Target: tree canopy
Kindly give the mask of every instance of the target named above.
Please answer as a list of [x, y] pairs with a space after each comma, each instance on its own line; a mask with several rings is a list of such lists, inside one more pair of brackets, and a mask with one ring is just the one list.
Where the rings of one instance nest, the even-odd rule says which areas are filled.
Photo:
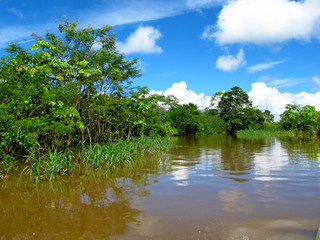
[[217, 109], [221, 118], [225, 121], [226, 127], [226, 131], [231, 134], [233, 134], [238, 130], [252, 127], [256, 127], [263, 126], [264, 119], [261, 111], [252, 107], [252, 101], [249, 100], [248, 94], [239, 87], [236, 86], [225, 92], [219, 92], [213, 95], [212, 99], [212, 103], [215, 103]]
[[[47, 32], [44, 37], [33, 34], [36, 43], [28, 49], [24, 49], [17, 44], [13, 43], [6, 48], [7, 55], [0, 58], [0, 98], [1, 102], [0, 109], [0, 138], [3, 152], [18, 152], [22, 154], [41, 146], [56, 146], [63, 145], [70, 146], [72, 142], [92, 141], [92, 133], [96, 130], [94, 126], [101, 124], [105, 128], [103, 136], [98, 136], [107, 139], [106, 133], [110, 127], [110, 112], [119, 107], [117, 102], [113, 100], [117, 97], [126, 98], [132, 89], [131, 84], [132, 79], [140, 76], [140, 71], [137, 67], [137, 60], [127, 60], [124, 55], [117, 51], [115, 38], [110, 26], [105, 26], [100, 29], [90, 27], [78, 29], [78, 22], [69, 23], [66, 18], [63, 23], [59, 23], [59, 35], [52, 32]], [[126, 115], [126, 112], [122, 112], [118, 114]]]

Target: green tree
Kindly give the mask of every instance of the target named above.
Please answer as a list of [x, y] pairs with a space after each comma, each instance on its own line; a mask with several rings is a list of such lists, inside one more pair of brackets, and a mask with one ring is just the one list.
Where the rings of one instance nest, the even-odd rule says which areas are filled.
[[313, 106], [307, 105], [303, 107], [299, 105], [292, 104], [288, 104], [287, 106], [286, 104], [286, 110], [281, 114], [281, 118], [280, 122], [283, 129], [286, 130], [290, 130], [307, 133], [315, 134], [319, 134], [320, 130], [320, 112], [316, 111], [315, 107]]
[[272, 123], [274, 120], [274, 114], [273, 116], [269, 110], [265, 110], [263, 113], [263, 116], [266, 122], [268, 123]]
[[110, 140], [110, 131], [118, 131], [119, 136], [126, 130], [118, 122], [123, 123], [123, 118], [127, 117], [128, 111], [120, 112], [119, 106], [125, 108], [128, 97], [132, 96], [132, 79], [140, 76], [140, 70], [136, 68], [137, 60], [127, 60], [124, 55], [117, 51], [115, 38], [109, 25], [96, 30], [90, 26], [86, 28], [77, 29], [78, 22], [69, 23], [66, 19], [64, 23], [59, 23], [59, 35], [48, 31], [44, 37], [33, 35], [37, 42], [28, 49], [24, 49], [17, 44], [10, 44], [5, 50], [7, 54], [0, 59], [0, 98], [1, 102], [0, 109], [0, 155], [21, 155], [26, 154], [31, 150], [37, 151], [46, 147], [65, 147], [85, 141], [91, 142], [96, 141]]
[[198, 108], [195, 104], [191, 103], [188, 104], [178, 105], [174, 107], [170, 108], [169, 115], [171, 122], [172, 127], [176, 130], [176, 134], [178, 135], [182, 135], [193, 134], [199, 131], [199, 118], [201, 114], [200, 110]]
[[[234, 134], [238, 130], [248, 127], [248, 122], [244, 121], [244, 117], [243, 115], [244, 109], [252, 107], [252, 103], [249, 99], [249, 97], [246, 92], [245, 92], [239, 87], [236, 86], [225, 92], [214, 94], [211, 103], [217, 102], [217, 109], [219, 112], [219, 116], [224, 120], [226, 125], [226, 129], [229, 134]], [[255, 111], [250, 111], [251, 114]]]

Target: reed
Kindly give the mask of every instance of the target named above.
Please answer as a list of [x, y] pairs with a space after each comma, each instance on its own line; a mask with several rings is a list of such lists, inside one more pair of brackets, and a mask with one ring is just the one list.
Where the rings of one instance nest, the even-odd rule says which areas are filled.
[[154, 138], [135, 138], [128, 140], [118, 140], [104, 145], [96, 144], [89, 146], [84, 146], [80, 151], [75, 154], [70, 150], [60, 151], [54, 150], [50, 150], [45, 154], [31, 155], [26, 162], [27, 166], [23, 169], [22, 174], [29, 175], [37, 184], [42, 180], [47, 180], [51, 181], [58, 176], [71, 174], [76, 166], [87, 169], [102, 169], [106, 172], [112, 171], [112, 170], [125, 163], [132, 163], [140, 156], [155, 155], [163, 152], [169, 147], [169, 139], [160, 137]]
[[267, 136], [276, 137], [289, 137], [300, 136], [300, 134], [294, 131], [285, 131], [262, 129], [257, 130], [251, 129], [244, 129], [246, 130], [241, 130], [237, 131], [237, 136], [254, 136], [269, 137]]
[[113, 168], [126, 162], [131, 162], [138, 156], [153, 155], [157, 153], [161, 153], [167, 149], [169, 145], [169, 139], [160, 138], [134, 138], [130, 140], [118, 140], [114, 142], [104, 145], [96, 144], [92, 146], [88, 146], [84, 147], [80, 155], [80, 161], [84, 166], [89, 167], [100, 168], [104, 168], [108, 171], [112, 170]]
[[1, 177], [7, 174], [12, 170], [17, 168], [17, 164], [15, 160], [12, 156], [8, 155], [3, 155], [0, 159], [0, 177]]
[[69, 150], [67, 151], [48, 150], [48, 152], [44, 155], [34, 155], [36, 154], [31, 155], [27, 161], [27, 166], [23, 169], [22, 173], [30, 175], [37, 184], [41, 180], [46, 179], [50, 181], [54, 179], [57, 175], [66, 175], [70, 174], [75, 163], [74, 157], [73, 156], [73, 152]]

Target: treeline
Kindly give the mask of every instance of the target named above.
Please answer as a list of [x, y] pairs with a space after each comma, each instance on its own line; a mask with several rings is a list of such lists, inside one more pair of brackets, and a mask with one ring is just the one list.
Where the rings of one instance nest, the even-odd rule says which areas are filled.
[[[272, 125], [273, 117], [268, 110], [263, 112], [253, 106], [247, 94], [240, 87], [234, 87], [228, 91], [214, 94], [212, 101], [212, 107], [200, 111], [196, 105], [190, 104], [179, 105], [177, 99], [171, 96], [167, 97], [149, 94], [146, 88], [133, 87], [132, 80], [140, 76], [140, 71], [137, 66], [138, 59], [130, 60], [116, 50], [116, 37], [111, 33], [111, 26], [106, 26], [98, 30], [91, 27], [77, 29], [77, 23], [70, 23], [66, 20], [59, 24], [59, 35], [48, 31], [44, 37], [33, 34], [36, 43], [26, 50], [17, 44], [12, 43], [5, 49], [6, 53], [0, 60], [0, 159], [9, 158], [18, 158], [50, 149], [64, 149], [85, 144], [112, 142], [118, 139], [130, 139], [134, 137], [177, 135], [201, 133], [209, 134], [222, 133], [234, 134], [239, 129], [263, 129]], [[277, 129], [305, 131], [309, 131], [315, 134], [319, 134], [319, 113], [311, 106], [301, 108], [294, 105], [288, 105], [286, 112], [282, 115], [280, 124], [274, 125]]]

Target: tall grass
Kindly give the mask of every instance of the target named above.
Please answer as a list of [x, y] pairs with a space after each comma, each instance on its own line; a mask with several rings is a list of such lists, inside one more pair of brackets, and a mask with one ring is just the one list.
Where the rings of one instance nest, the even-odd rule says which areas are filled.
[[97, 144], [90, 146], [84, 147], [81, 153], [81, 163], [87, 167], [104, 168], [107, 170], [111, 170], [118, 165], [120, 165], [126, 162], [131, 162], [138, 156], [152, 155], [163, 152], [167, 149], [169, 144], [169, 139], [160, 138], [136, 138], [129, 140], [118, 140], [112, 143], [104, 145]]
[[4, 156], [0, 156], [0, 179], [1, 179], [6, 175], [13, 169], [16, 169], [17, 167], [16, 161], [15, 161], [14, 157], [13, 157], [9, 155], [2, 155]]
[[265, 137], [269, 136], [274, 137], [280, 137], [282, 136], [287, 137], [291, 137], [298, 136], [300, 135], [296, 133], [298, 132], [292, 131], [282, 131], [263, 129], [256, 130], [252, 129], [244, 129], [246, 130], [241, 130], [237, 131], [237, 136], [255, 136], [260, 137], [258, 136]]
[[36, 182], [38, 182], [43, 179], [52, 180], [59, 175], [66, 175], [71, 173], [75, 162], [74, 156], [72, 151], [65, 151], [50, 150], [44, 155], [31, 155], [27, 161], [27, 166], [23, 169], [22, 173], [30, 175]]
[[79, 152], [75, 153], [69, 150], [64, 151], [50, 150], [45, 155], [31, 155], [27, 162], [27, 166], [23, 169], [22, 174], [28, 175], [37, 183], [43, 180], [48, 180], [50, 181], [54, 179], [58, 176], [71, 174], [73, 171], [75, 166], [82, 168], [102, 169], [107, 172], [125, 163], [131, 163], [139, 156], [154, 155], [165, 151], [169, 145], [169, 139], [159, 137], [155, 138], [149, 138], [145, 137], [143, 138], [136, 138], [129, 140], [118, 140], [104, 145], [98, 144], [83, 147]]

